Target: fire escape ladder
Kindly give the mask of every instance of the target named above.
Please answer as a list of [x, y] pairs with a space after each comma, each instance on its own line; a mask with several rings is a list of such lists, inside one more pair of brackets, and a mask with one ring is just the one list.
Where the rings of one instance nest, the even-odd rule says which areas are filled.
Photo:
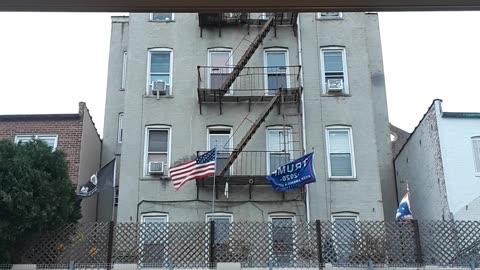
[[227, 161], [225, 166], [220, 173], [219, 176], [224, 176], [227, 171], [228, 171], [230, 167], [235, 161], [239, 155], [243, 150], [252, 137], [261, 125], [272, 110], [273, 110], [274, 106], [280, 98], [280, 94], [274, 96], [265, 109], [250, 128], [232, 152], [229, 157]]
[[220, 89], [222, 89], [222, 95], [225, 94], [232, 85], [241, 72], [253, 55], [264, 39], [267, 35], [274, 23], [274, 18], [272, 17], [266, 22], [254, 40], [247, 49], [242, 57], [232, 71], [228, 76], [223, 84]]

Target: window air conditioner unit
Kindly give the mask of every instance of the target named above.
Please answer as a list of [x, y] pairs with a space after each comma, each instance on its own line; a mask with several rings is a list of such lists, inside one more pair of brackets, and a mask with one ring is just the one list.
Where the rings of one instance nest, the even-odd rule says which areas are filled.
[[163, 175], [164, 173], [164, 162], [149, 162], [148, 165], [148, 173], [151, 174], [158, 174]]
[[151, 84], [151, 91], [152, 95], [156, 95], [157, 97], [163, 95], [167, 95], [167, 89], [168, 87], [165, 81], [159, 80], [155, 81]]
[[344, 88], [343, 79], [328, 79], [327, 82], [327, 88], [328, 92], [340, 92], [344, 90]]

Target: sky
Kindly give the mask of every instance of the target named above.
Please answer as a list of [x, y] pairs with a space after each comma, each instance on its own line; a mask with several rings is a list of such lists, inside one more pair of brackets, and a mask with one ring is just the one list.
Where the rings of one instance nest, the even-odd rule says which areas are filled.
[[[104, 112], [110, 36], [110, 16], [119, 14], [95, 13], [0, 13], [0, 114], [78, 113], [78, 102], [85, 100], [100, 134], [103, 130]], [[401, 13], [379, 13], [390, 123], [411, 132], [435, 98], [443, 99], [443, 111], [463, 111], [480, 112], [480, 12], [403, 12]]]

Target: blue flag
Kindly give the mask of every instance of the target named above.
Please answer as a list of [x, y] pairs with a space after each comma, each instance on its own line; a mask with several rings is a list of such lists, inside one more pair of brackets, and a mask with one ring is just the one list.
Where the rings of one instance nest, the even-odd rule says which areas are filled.
[[399, 221], [412, 220], [413, 218], [413, 216], [410, 207], [410, 197], [409, 190], [404, 196], [400, 202], [399, 206], [396, 213], [396, 220]]
[[313, 160], [314, 152], [306, 155], [291, 162], [281, 166], [274, 172], [266, 177], [267, 181], [271, 184], [274, 190], [278, 192], [284, 192], [293, 189], [302, 187], [306, 184], [316, 182], [315, 172], [313, 166]]

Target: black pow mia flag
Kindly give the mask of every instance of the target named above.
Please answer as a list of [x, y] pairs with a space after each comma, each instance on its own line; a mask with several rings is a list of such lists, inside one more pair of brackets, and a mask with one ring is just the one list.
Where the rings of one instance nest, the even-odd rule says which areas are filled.
[[83, 198], [91, 196], [98, 192], [101, 192], [107, 189], [115, 187], [114, 186], [115, 163], [115, 159], [113, 159], [94, 174], [90, 177], [90, 181], [81, 187], [78, 196]]

